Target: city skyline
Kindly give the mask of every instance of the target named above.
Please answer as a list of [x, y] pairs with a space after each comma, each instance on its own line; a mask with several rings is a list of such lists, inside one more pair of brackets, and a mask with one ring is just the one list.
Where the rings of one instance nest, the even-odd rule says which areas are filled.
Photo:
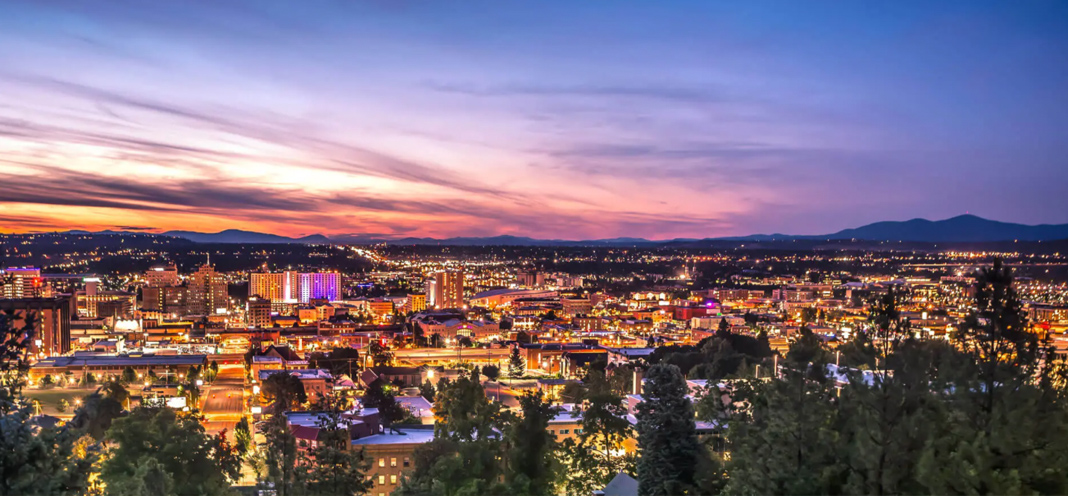
[[882, 220], [941, 219], [969, 212], [991, 219], [1029, 224], [1068, 222], [1064, 129], [1068, 129], [1068, 50], [1066, 4], [973, 2], [864, 6], [821, 3], [767, 3], [720, 10], [704, 3], [608, 4], [539, 3], [536, 8], [488, 3], [367, 2], [341, 6], [318, 2], [270, 5], [234, 2], [146, 3], [138, 6], [65, 2], [10, 2], [0, 20], [0, 93], [11, 96], [0, 105], [0, 232], [83, 229], [218, 231], [233, 228], [296, 236], [312, 234], [445, 237], [509, 235], [565, 239], [710, 237], [772, 233], [823, 234]]

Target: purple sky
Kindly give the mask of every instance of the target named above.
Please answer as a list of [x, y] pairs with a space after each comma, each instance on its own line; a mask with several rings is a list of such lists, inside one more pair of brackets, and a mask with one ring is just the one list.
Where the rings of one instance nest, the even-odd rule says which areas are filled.
[[944, 218], [967, 212], [998, 220], [1028, 223], [1068, 223], [1068, 2], [865, 2], [385, 1], [126, 1], [6, 0], [0, 7], [0, 231], [125, 228], [215, 230], [239, 228], [290, 235], [359, 233], [392, 236], [522, 235], [547, 238], [698, 237], [778, 232], [815, 235], [880, 220]]

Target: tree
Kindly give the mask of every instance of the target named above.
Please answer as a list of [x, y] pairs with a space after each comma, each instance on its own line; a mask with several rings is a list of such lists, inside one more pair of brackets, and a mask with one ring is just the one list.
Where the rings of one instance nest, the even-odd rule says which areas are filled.
[[83, 398], [81, 406], [75, 412], [70, 424], [72, 428], [78, 429], [98, 441], [103, 440], [108, 430], [112, 425], [115, 419], [119, 418], [123, 412], [123, 405], [112, 396], [103, 396], [99, 393], [94, 393]]
[[261, 384], [261, 393], [266, 401], [271, 404], [272, 411], [276, 414], [296, 408], [306, 402], [308, 398], [302, 382], [296, 377], [284, 371], [270, 374]]
[[407, 412], [395, 399], [393, 392], [385, 387], [381, 379], [375, 379], [368, 387], [363, 396], [362, 403], [364, 408], [377, 408], [383, 429], [391, 430], [394, 423], [402, 420]]
[[465, 374], [453, 381], [441, 380], [438, 385], [437, 400], [434, 405], [435, 425], [435, 439], [416, 449], [414, 457], [414, 469], [411, 477], [406, 477], [394, 495], [449, 495], [502, 494], [508, 491], [497, 482], [502, 473], [500, 461], [501, 442], [497, 433], [504, 424], [506, 415], [501, 412], [499, 405], [488, 400], [480, 383]]
[[332, 349], [328, 354], [318, 353], [309, 358], [309, 363], [312, 368], [328, 369], [336, 378], [345, 375], [353, 377], [355, 371], [359, 371], [360, 367], [360, 355], [357, 349], [349, 347], [340, 347]]
[[53, 386], [55, 382], [51, 374], [45, 374], [39, 381], [39, 386], [43, 389], [47, 389]]
[[384, 366], [389, 366], [393, 364], [394, 359], [394, 355], [376, 339], [371, 341], [368, 352], [371, 356], [371, 359], [375, 367]]
[[36, 316], [33, 312], [19, 317], [12, 312], [2, 312], [0, 316], [0, 435], [0, 494], [23, 495], [80, 494], [88, 491], [90, 470], [98, 457], [99, 446], [91, 440], [79, 438], [81, 434], [76, 429], [41, 427], [32, 421], [33, 407], [22, 395], [28, 369], [27, 352], [35, 336]]
[[217, 379], [219, 372], [219, 365], [216, 360], [212, 360], [209, 365], [206, 379], [209, 383], [213, 383]]
[[484, 440], [495, 436], [494, 431], [500, 424], [502, 417], [499, 405], [489, 401], [481, 384], [476, 380], [464, 374], [453, 381], [439, 383], [439, 389], [433, 409], [435, 420], [435, 436], [461, 441]]
[[603, 372], [595, 371], [586, 379], [584, 388], [575, 396], [576, 410], [562, 415], [572, 415], [581, 418], [581, 432], [576, 438], [566, 439], [560, 447], [561, 458], [565, 466], [561, 473], [566, 494], [590, 494], [595, 490], [603, 487], [620, 472], [635, 473], [635, 457], [625, 453], [625, 442], [631, 437], [632, 427], [626, 417], [627, 411], [623, 396], [615, 391]]
[[648, 369], [642, 402], [637, 407], [637, 420], [638, 444], [641, 454], [637, 467], [640, 495], [668, 495], [687, 494], [693, 487], [695, 482], [696, 462], [700, 453], [700, 448], [696, 435], [693, 406], [687, 396], [687, 385], [679, 369], [673, 365], [657, 364]]
[[772, 493], [781, 494], [808, 494], [840, 492], [841, 467], [834, 439], [838, 418], [834, 405], [835, 395], [834, 381], [827, 376], [827, 354], [819, 338], [810, 332], [803, 332], [799, 340], [792, 345], [781, 368], [781, 378], [765, 381], [749, 378], [734, 382], [730, 398], [740, 405], [727, 420], [731, 457], [727, 470], [730, 475], [726, 492], [750, 494]]
[[253, 439], [247, 416], [242, 416], [240, 420], [235, 427], [234, 432], [235, 442], [234, 446], [239, 455], [243, 456], [247, 454], [251, 448]]
[[352, 496], [364, 494], [371, 488], [371, 482], [365, 474], [370, 465], [362, 449], [356, 450], [350, 448], [349, 422], [343, 418], [336, 399], [328, 398], [324, 401], [328, 405], [318, 420], [319, 434], [316, 445], [307, 450], [300, 460], [299, 477], [307, 494], [318, 495], [339, 495]]
[[992, 267], [983, 269], [977, 275], [974, 307], [954, 335], [954, 341], [968, 359], [963, 367], [956, 370], [958, 377], [948, 389], [947, 400], [952, 421], [943, 423], [943, 434], [927, 444], [929, 448], [920, 458], [919, 479], [930, 492], [1015, 493], [1068, 493], [1068, 480], [1064, 471], [1048, 469], [1068, 463], [1063, 447], [1068, 441], [1068, 415], [1064, 387], [1064, 363], [1057, 359], [1045, 340], [1030, 327], [1013, 285], [1013, 272], [998, 259]]
[[509, 357], [509, 376], [513, 379], [522, 378], [526, 371], [525, 361], [522, 357], [518, 346], [514, 346]]
[[[125, 417], [115, 420], [106, 437], [115, 444], [109, 458], [102, 463], [100, 475], [110, 494], [121, 494], [122, 488], [136, 486], [139, 482], [147, 485], [155, 483], [143, 477], [160, 472], [168, 474], [173, 482], [173, 494], [228, 494], [231, 482], [239, 475], [239, 462], [223, 436], [207, 435], [198, 417], [166, 408], [138, 407]], [[155, 464], [145, 459], [155, 460]]]
[[436, 390], [433, 384], [429, 379], [425, 379], [420, 388], [420, 395], [429, 402], [433, 402], [436, 394]]
[[[137, 382], [137, 376], [135, 372], [132, 367], [127, 366], [124, 369], [120, 377], [120, 382], [124, 385], [128, 385]], [[146, 467], [145, 470], [150, 470], [152, 467]]]
[[557, 416], [556, 409], [544, 397], [542, 391], [538, 391], [524, 393], [519, 399], [521, 414], [509, 423], [506, 436], [508, 461], [506, 473], [506, 481], [511, 487], [514, 494], [526, 494], [533, 495], [552, 494], [557, 466], [553, 455], [556, 447], [555, 437], [548, 431], [550, 421]]
[[718, 325], [717, 333], [730, 333], [730, 326], [725, 317], [722, 317]]
[[288, 496], [299, 494], [302, 482], [299, 477], [297, 466], [299, 455], [296, 438], [289, 429], [285, 415], [281, 413], [275, 413], [263, 424], [262, 429], [265, 439], [264, 445], [260, 447], [266, 470], [260, 484], [265, 488], [272, 490], [279, 496]]
[[496, 381], [500, 376], [500, 367], [496, 365], [487, 365], [482, 368], [481, 373], [486, 376], [489, 381]]
[[87, 386], [87, 387], [96, 384], [97, 380], [96, 376], [90, 372], [84, 375], [82, 379], [82, 385]]

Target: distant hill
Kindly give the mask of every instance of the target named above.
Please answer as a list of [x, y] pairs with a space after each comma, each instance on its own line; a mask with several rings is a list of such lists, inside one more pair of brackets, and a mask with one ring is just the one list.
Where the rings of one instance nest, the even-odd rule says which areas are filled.
[[971, 215], [963, 215], [938, 221], [915, 219], [899, 222], [879, 222], [852, 229], [848, 229], [826, 236], [829, 239], [854, 239], [937, 242], [979, 242], [1020, 240], [1021, 241], [1048, 241], [1068, 238], [1068, 224], [1052, 225], [1027, 225], [994, 221]]
[[[1027, 225], [994, 221], [971, 215], [962, 215], [948, 219], [935, 221], [920, 219], [904, 221], [884, 221], [822, 235], [759, 234], [745, 236], [695, 239], [691, 238], [678, 238], [670, 240], [653, 240], [625, 237], [606, 239], [581, 240], [543, 239], [509, 235], [478, 237], [431, 238], [423, 237], [387, 238], [357, 234], [346, 234], [329, 237], [319, 234], [296, 238], [264, 233], [232, 229], [214, 233], [205, 233], [190, 231], [168, 231], [161, 235], [185, 239], [200, 243], [241, 243], [370, 244], [387, 243], [393, 245], [490, 246], [587, 246], [591, 247], [698, 246], [727, 242], [761, 242], [850, 240], [920, 242], [931, 243], [959, 243], [1013, 241], [1048, 241], [1068, 239], [1068, 224], [1052, 225]], [[95, 234], [151, 235], [141, 232], [104, 231]], [[69, 231], [73, 233], [88, 233], [85, 231]]]
[[316, 244], [331, 243], [330, 239], [320, 234], [311, 235], [298, 238], [294, 238], [271, 234], [232, 229], [214, 233], [205, 233], [190, 231], [167, 231], [161, 235], [186, 239], [199, 243], [293, 243]]

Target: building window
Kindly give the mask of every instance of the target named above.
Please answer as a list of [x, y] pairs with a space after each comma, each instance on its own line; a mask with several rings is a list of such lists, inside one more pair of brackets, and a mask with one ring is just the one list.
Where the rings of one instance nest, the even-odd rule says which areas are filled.
[[550, 428], [548, 432], [551, 434], [555, 434], [555, 431], [551, 429]]
[[379, 458], [378, 461], [378, 466], [381, 467], [385, 467], [385, 458]]
[[392, 467], [396, 467], [397, 465], [397, 458], [394, 457], [390, 459], [390, 466]]
[[405, 457], [403, 460], [403, 467], [409, 467], [410, 465], [410, 461], [409, 457]]
[[569, 433], [569, 430], [567, 429], [561, 429], [560, 433], [563, 435], [565, 435]]
[[393, 474], [394, 475], [390, 475], [390, 484], [396, 484], [397, 482], [397, 475]]
[[379, 475], [378, 478], [378, 484], [380, 485], [384, 485], [385, 483], [385, 476], [383, 475]]

